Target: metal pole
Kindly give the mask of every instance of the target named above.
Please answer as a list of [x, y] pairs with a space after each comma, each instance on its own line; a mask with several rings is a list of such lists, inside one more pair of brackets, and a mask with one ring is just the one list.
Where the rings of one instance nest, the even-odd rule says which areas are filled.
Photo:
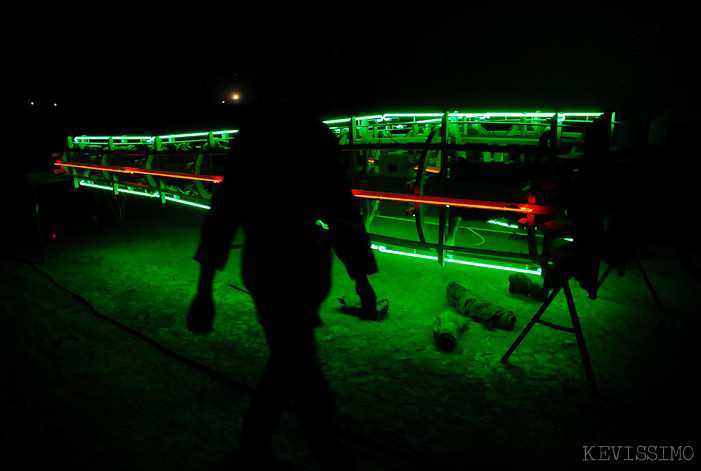
[[556, 287], [558, 288], [554, 289], [548, 298], [539, 309], [533, 317], [522, 331], [516, 340], [499, 362], [506, 363], [511, 354], [515, 351], [518, 346], [545, 311], [560, 291], [561, 287]]

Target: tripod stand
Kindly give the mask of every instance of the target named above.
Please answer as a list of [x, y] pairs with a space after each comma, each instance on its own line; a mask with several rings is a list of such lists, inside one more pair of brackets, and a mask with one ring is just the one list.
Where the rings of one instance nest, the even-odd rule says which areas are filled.
[[[598, 391], [595, 377], [586, 344], [570, 287], [569, 280], [576, 276], [579, 260], [585, 255], [574, 252], [570, 254], [567, 260], [559, 266], [553, 267], [551, 278], [552, 291], [544, 302], [501, 359], [501, 363], [506, 363], [517, 348], [536, 323], [555, 329], [575, 334], [583, 365], [590, 389], [594, 394]], [[660, 310], [665, 317], [670, 317], [648, 277], [635, 251], [629, 251], [623, 259], [624, 262], [610, 263], [601, 277], [596, 283], [596, 290], [590, 290], [590, 298], [595, 299], [597, 291], [602, 285], [614, 267], [618, 266], [619, 274], [624, 275], [625, 260], [629, 259], [640, 271], [647, 287]], [[561, 290], [564, 292], [568, 306], [572, 327], [559, 325], [540, 319]]]

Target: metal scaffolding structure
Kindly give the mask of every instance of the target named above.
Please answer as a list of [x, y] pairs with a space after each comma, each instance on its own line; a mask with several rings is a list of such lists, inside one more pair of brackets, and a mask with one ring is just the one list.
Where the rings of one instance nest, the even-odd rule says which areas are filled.
[[[612, 115], [599, 112], [538, 112], [489, 112], [391, 113], [330, 119], [323, 122], [337, 135], [351, 183], [373, 242], [378, 250], [449, 262], [498, 267], [511, 262], [511, 269], [537, 275], [548, 262], [548, 253], [553, 244], [554, 232], [547, 230], [547, 224], [568, 209], [568, 188], [585, 157], [586, 132], [596, 125], [609, 131], [609, 145], [613, 145], [615, 121]], [[218, 183], [222, 181], [224, 166], [237, 130], [225, 130], [155, 136], [80, 136], [68, 138], [68, 149], [56, 155], [56, 172], [74, 179], [75, 186], [108, 190], [117, 195], [128, 194], [207, 208]], [[527, 240], [527, 250], [518, 253], [455, 245], [455, 235], [463, 220], [491, 221], [503, 214], [509, 226], [523, 233]], [[414, 226], [416, 237], [397, 237], [386, 234], [372, 234], [373, 221], [383, 217], [400, 219]], [[294, 125], [291, 116], [283, 125]], [[395, 249], [408, 248], [410, 252]]]

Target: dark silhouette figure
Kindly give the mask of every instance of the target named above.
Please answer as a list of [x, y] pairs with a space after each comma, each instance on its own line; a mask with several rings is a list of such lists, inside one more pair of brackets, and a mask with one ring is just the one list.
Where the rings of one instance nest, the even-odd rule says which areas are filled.
[[[212, 286], [215, 271], [224, 269], [232, 239], [239, 228], [244, 229], [245, 241], [242, 257], [242, 278], [254, 300], [259, 321], [264, 328], [270, 355], [253, 400], [244, 419], [240, 445], [243, 462], [261, 469], [274, 462], [269, 444], [275, 427], [290, 400], [299, 417], [310, 447], [322, 469], [335, 470], [354, 469], [333, 432], [332, 418], [334, 403], [331, 391], [318, 362], [314, 328], [321, 325], [318, 309], [330, 290], [331, 247], [343, 263], [356, 286], [364, 310], [375, 312], [376, 296], [367, 279], [377, 268], [364, 225], [342, 167], [335, 137], [324, 124], [311, 118], [276, 110], [258, 110], [241, 128], [235, 140], [223, 181], [219, 186], [203, 226], [200, 245], [195, 258], [202, 265], [198, 292], [188, 316], [188, 327], [195, 332], [207, 333], [211, 330], [214, 313]], [[285, 126], [274, 126], [276, 116], [285, 120]]]

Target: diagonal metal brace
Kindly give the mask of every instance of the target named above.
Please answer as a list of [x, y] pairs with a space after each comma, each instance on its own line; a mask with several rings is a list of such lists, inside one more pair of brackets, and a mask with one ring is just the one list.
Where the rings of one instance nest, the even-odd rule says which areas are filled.
[[[555, 288], [533, 317], [519, 335], [499, 362], [506, 363], [511, 355], [537, 322], [555, 329], [570, 332], [575, 334], [582, 359], [583, 365], [590, 389], [594, 393], [598, 392], [595, 377], [586, 345], [581, 328], [568, 280], [561, 285]], [[564, 290], [569, 312], [573, 327], [571, 328], [557, 325], [540, 319], [540, 318], [550, 305], [560, 291]]]

